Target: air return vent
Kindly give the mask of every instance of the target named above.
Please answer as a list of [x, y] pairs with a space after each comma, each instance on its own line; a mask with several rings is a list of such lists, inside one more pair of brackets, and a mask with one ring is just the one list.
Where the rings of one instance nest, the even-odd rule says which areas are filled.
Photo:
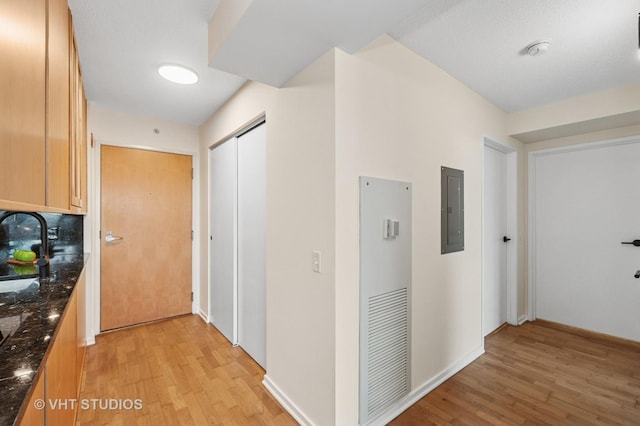
[[410, 392], [410, 300], [411, 288], [411, 185], [407, 183], [374, 178], [360, 177], [360, 393], [359, 404], [360, 424], [365, 425], [376, 421], [393, 405]]
[[368, 362], [367, 369], [368, 381], [367, 398], [368, 402], [367, 413], [370, 418], [409, 391], [408, 341], [409, 337], [408, 319], [408, 289], [404, 288], [369, 298], [368, 326]]

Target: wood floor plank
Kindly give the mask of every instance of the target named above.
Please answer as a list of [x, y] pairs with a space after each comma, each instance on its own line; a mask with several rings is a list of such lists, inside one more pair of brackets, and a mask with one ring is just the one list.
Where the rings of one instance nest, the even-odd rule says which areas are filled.
[[98, 336], [95, 344], [87, 349], [84, 375], [80, 399], [106, 400], [111, 399], [142, 400], [142, 409], [80, 409], [76, 425], [172, 425], [278, 425], [287, 426], [297, 424], [261, 385], [265, 371], [240, 348], [235, 348], [213, 327], [206, 324], [197, 316], [187, 315], [159, 322], [123, 329]]
[[640, 343], [628, 341], [544, 321], [526, 323], [519, 327], [505, 327], [485, 340], [485, 354], [416, 403], [393, 421], [392, 425], [492, 424], [525, 425], [640, 425]]

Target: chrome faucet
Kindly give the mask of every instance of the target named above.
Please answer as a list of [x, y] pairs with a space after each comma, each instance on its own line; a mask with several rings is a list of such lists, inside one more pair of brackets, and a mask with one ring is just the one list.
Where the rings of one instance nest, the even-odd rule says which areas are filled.
[[46, 257], [48, 252], [48, 230], [47, 223], [43, 216], [35, 212], [6, 211], [0, 218], [0, 224], [8, 217], [18, 214], [22, 214], [29, 215], [37, 219], [40, 225], [40, 238], [41, 242], [40, 255], [37, 264], [39, 271], [40, 278], [47, 278], [49, 274], [48, 261]]

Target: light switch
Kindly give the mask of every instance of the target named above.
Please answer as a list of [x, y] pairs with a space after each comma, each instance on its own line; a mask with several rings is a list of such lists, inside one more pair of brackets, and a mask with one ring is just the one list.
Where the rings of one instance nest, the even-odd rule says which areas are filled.
[[315, 272], [320, 273], [321, 271], [321, 252], [317, 251], [312, 251], [312, 270]]

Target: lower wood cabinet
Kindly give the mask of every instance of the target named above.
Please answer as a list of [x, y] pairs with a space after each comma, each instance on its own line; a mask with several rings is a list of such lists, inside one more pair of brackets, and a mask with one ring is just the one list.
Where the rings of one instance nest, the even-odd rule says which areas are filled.
[[[25, 407], [24, 413], [18, 424], [22, 426], [37, 426], [41, 425], [54, 426], [67, 426], [75, 424], [79, 401], [80, 386], [83, 368], [85, 349], [85, 270], [80, 276], [63, 315], [50, 350], [34, 386], [30, 399]], [[46, 410], [41, 410], [34, 409], [38, 399], [46, 401]]]
[[77, 292], [74, 292], [68, 304], [58, 330], [56, 338], [46, 361], [45, 372], [46, 376], [45, 387], [45, 395], [48, 402], [46, 413], [46, 424], [66, 426], [75, 424], [76, 404], [75, 404], [78, 394], [77, 367], [76, 363], [77, 349]]
[[45, 424], [45, 410], [37, 407], [40, 407], [41, 401], [45, 401], [45, 384], [44, 373], [41, 373], [36, 379], [33, 386], [34, 386], [33, 391], [25, 409], [24, 413], [20, 422], [20, 425], [28, 426], [43, 425]]

